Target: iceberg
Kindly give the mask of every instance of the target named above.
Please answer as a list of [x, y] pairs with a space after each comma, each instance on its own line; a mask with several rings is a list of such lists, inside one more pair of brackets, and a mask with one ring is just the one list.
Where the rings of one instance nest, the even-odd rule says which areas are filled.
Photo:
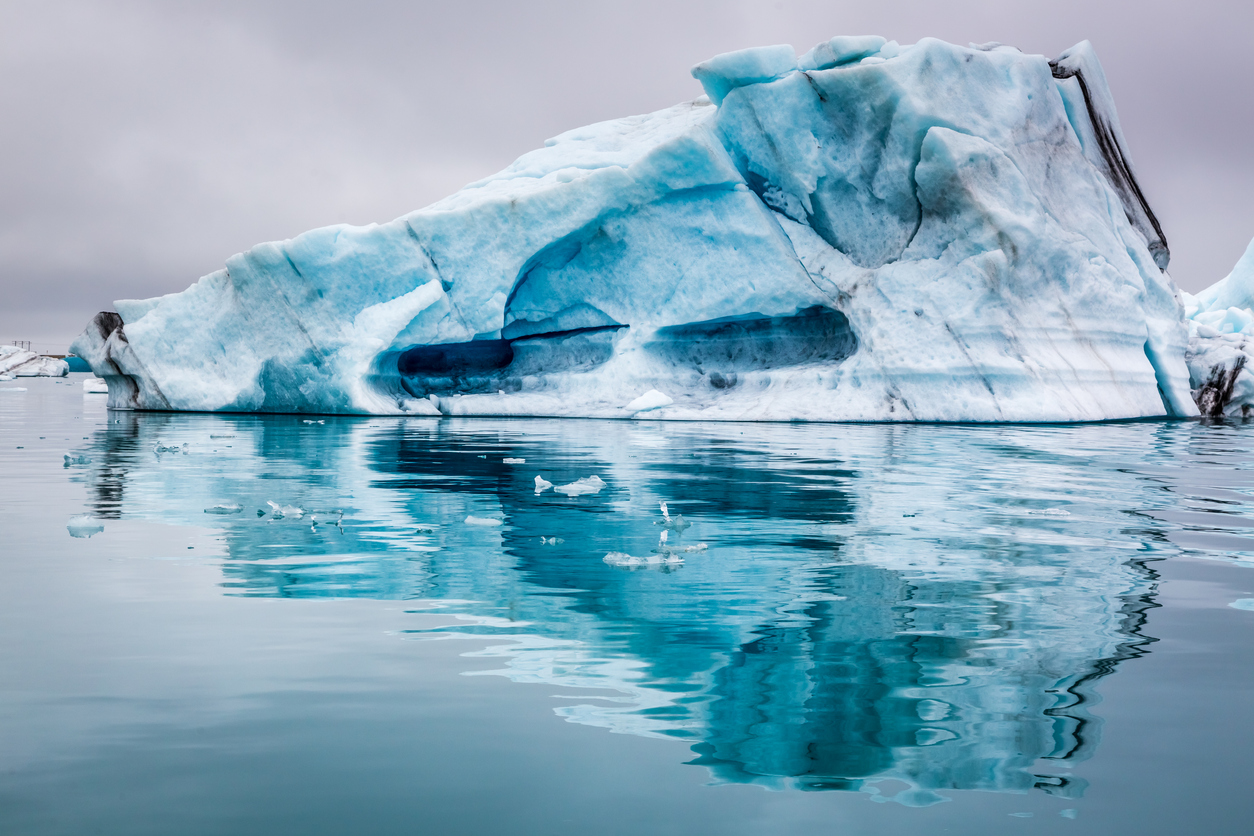
[[1251, 376], [1254, 333], [1254, 241], [1250, 242], [1244, 254], [1228, 276], [1195, 296], [1183, 293], [1190, 334], [1187, 355], [1193, 394], [1203, 416], [1248, 418], [1254, 406], [1254, 380]]
[[[555, 492], [571, 496], [576, 496], [599, 493], [607, 484], [596, 474], [586, 477], [582, 477], [571, 483], [552, 488]], [[541, 491], [540, 481], [536, 482], [537, 493]]]
[[14, 345], [2, 345], [0, 349], [0, 379], [10, 379], [16, 377], [65, 377], [68, 373], [69, 367], [65, 360], [40, 355]]
[[798, 57], [791, 46], [768, 46], [720, 55], [693, 68], [705, 95], [657, 112], [599, 123], [558, 135], [500, 172], [390, 223], [319, 228], [285, 241], [260, 244], [181, 292], [146, 300], [123, 300], [93, 320], [71, 348], [108, 384], [110, 407], [152, 410], [802, 421], [1077, 421], [1199, 415], [1184, 300], [1168, 273], [1168, 243], [1136, 179], [1104, 73], [1087, 41], [1052, 61], [997, 44], [963, 47], [928, 38], [907, 47], [876, 36], [831, 38]]

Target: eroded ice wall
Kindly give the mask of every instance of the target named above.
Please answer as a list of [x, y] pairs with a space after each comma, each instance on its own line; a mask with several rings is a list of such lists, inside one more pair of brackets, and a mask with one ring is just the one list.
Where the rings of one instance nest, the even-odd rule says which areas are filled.
[[960, 47], [929, 39], [908, 47], [865, 37], [831, 39], [797, 59], [791, 47], [767, 47], [719, 56], [693, 69], [709, 96], [656, 113], [593, 125], [563, 134], [499, 173], [390, 224], [320, 229], [240, 255], [181, 294], [117, 304], [120, 321], [99, 318], [75, 346], [110, 383], [111, 406], [149, 409], [802, 420], [1066, 421], [1196, 414], [1184, 359], [1187, 338], [1176, 290], [1154, 259], [1165, 265], [1166, 245], [1133, 177], [1101, 68], [1083, 43], [1054, 63], [1004, 47]]

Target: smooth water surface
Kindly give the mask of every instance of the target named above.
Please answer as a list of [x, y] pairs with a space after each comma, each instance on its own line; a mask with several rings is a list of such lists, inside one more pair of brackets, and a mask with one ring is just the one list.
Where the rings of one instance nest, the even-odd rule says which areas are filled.
[[[787, 425], [111, 413], [73, 377], [0, 383], [0, 536], [5, 581], [0, 587], [0, 833], [687, 833], [1245, 833], [1251, 825], [1246, 784], [1254, 766], [1254, 427], [1189, 422], [1056, 426]], [[536, 490], [537, 474], [559, 487], [596, 474], [605, 487], [579, 496]]]

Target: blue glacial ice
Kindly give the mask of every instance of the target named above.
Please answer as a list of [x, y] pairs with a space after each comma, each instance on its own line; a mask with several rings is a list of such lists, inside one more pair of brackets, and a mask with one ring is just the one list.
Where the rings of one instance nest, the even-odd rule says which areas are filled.
[[95, 319], [72, 347], [108, 382], [110, 407], [176, 410], [754, 420], [1071, 421], [1197, 415], [1202, 342], [1168, 273], [1166, 240], [1135, 178], [1103, 71], [1087, 41], [1052, 61], [997, 44], [961, 47], [928, 38], [908, 47], [876, 37], [836, 37], [799, 56], [787, 45], [720, 54], [692, 70], [707, 94], [664, 110], [575, 129], [438, 203], [382, 225], [327, 227], [252, 248], [179, 294], [121, 302]]

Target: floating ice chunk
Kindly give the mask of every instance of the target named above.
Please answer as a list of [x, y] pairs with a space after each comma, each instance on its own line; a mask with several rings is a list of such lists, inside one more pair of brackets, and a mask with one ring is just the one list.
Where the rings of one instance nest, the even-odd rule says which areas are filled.
[[288, 505], [281, 506], [272, 501], [266, 501], [272, 510], [272, 516], [276, 519], [282, 519], [286, 517], [293, 517], [299, 519], [305, 515], [306, 511], [299, 507]]
[[573, 496], [597, 493], [605, 487], [606, 483], [596, 475], [583, 477], [572, 483], [555, 487], [553, 491], [569, 496]]
[[[490, 178], [391, 223], [329, 227], [251, 249], [187, 290], [99, 314], [73, 347], [108, 382], [111, 406], [134, 409], [407, 414], [425, 397], [427, 413], [776, 421], [1072, 421], [1196, 414], [1185, 357], [1188, 334], [1156, 224], [1133, 177], [1109, 91], [1091, 48], [1082, 44], [1049, 66], [1041, 57], [960, 47], [929, 39], [906, 49], [878, 38], [838, 38], [819, 45], [799, 62], [790, 46], [774, 46], [717, 56], [694, 70], [710, 98], [567, 132]], [[631, 393], [659, 393], [659, 401], [615, 409]], [[657, 413], [661, 395], [673, 391], [684, 396]], [[1200, 368], [1203, 384], [1220, 357]]]
[[165, 446], [158, 443], [154, 446], [153, 450], [155, 454], [159, 455], [163, 453], [177, 453], [188, 454], [189, 446], [186, 442], [180, 446], [173, 445]]
[[628, 412], [637, 413], [656, 409], [667, 406], [673, 403], [673, 399], [665, 394], [655, 389], [652, 389], [627, 404], [625, 408]]
[[311, 425], [315, 424], [324, 425], [326, 420], [319, 420], [303, 419], [302, 422], [307, 425]]
[[539, 494], [552, 487], [553, 483], [544, 479], [542, 476], [538, 475], [535, 478], [535, 493]]
[[90, 378], [83, 381], [82, 387], [85, 394], [108, 394], [109, 389], [106, 381], [101, 378]]
[[563, 538], [557, 537], [549, 537], [541, 536], [540, 539], [542, 544], [551, 545], [557, 545], [565, 542]]
[[95, 518], [89, 515], [80, 515], [71, 518], [67, 525], [67, 529], [71, 537], [80, 538], [89, 538], [95, 534], [102, 532], [104, 528], [103, 524]]
[[675, 566], [683, 563], [684, 559], [673, 552], [655, 553], [645, 556], [634, 556], [621, 552], [610, 552], [603, 557], [603, 562], [613, 566], [626, 567], [650, 567]]
[[0, 387], [0, 392], [14, 392], [14, 393], [27, 391], [27, 387]]
[[673, 530], [680, 533], [692, 525], [684, 519], [682, 515], [670, 516], [667, 503], [665, 502], [660, 502], [661, 511], [663, 516], [662, 521], [655, 521], [655, 524], [660, 525], [666, 530]]
[[1247, 598], [1243, 599], [1239, 599], [1230, 603], [1229, 606], [1236, 609], [1250, 611], [1254, 611], [1254, 598]]
[[34, 377], [38, 376], [63, 377], [68, 373], [68, 365], [63, 359], [42, 356], [14, 345], [0, 346], [0, 373], [10, 377]]
[[524, 464], [526, 460], [523, 458], [516, 458], [508, 457], [503, 459], [503, 463], [508, 464]]
[[68, 467], [76, 465], [85, 465], [91, 463], [91, 458], [85, 455], [78, 455], [64, 454], [64, 467]]
[[690, 553], [704, 551], [709, 548], [705, 543], [676, 547], [671, 547], [668, 543], [670, 529], [665, 529], [660, 533], [658, 546], [652, 550], [653, 554], [658, 556], [664, 562], [672, 560], [682, 562], [678, 555], [682, 553]]
[[220, 504], [204, 509], [204, 513], [218, 515], [226, 515], [238, 513], [242, 511], [242, 505], [236, 504]]
[[487, 527], [502, 526], [502, 520], [491, 518], [483, 518], [470, 515], [465, 518], [464, 523], [468, 525]]
[[1030, 515], [1063, 517], [1071, 515], [1070, 512], [1062, 508], [1054, 507], [1055, 508], [1038, 509], [1034, 509], [1027, 511]]

